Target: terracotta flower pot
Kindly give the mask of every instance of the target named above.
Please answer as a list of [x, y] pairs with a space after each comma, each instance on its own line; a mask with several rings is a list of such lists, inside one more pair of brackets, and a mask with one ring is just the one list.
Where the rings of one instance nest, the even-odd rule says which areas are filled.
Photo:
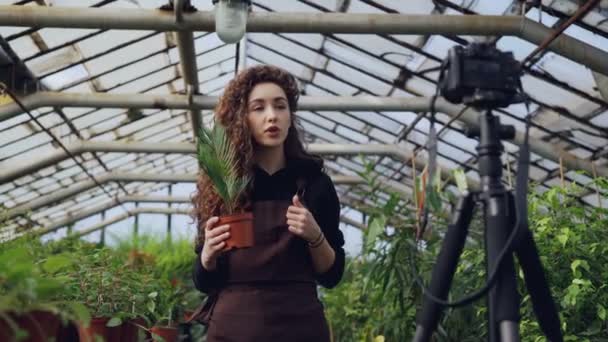
[[165, 342], [176, 342], [178, 339], [179, 335], [179, 331], [177, 327], [154, 326], [150, 329], [150, 333], [159, 336], [163, 338]]
[[226, 241], [226, 246], [223, 250], [229, 250], [235, 248], [242, 248], [254, 246], [253, 213], [251, 212], [247, 212], [245, 213], [229, 215], [219, 217], [219, 220], [216, 226], [228, 224], [230, 225], [230, 236]]
[[183, 312], [183, 322], [189, 322], [190, 318], [194, 315], [195, 311], [189, 310], [187, 310]]
[[[9, 313], [8, 315], [14, 322], [20, 330], [24, 330], [28, 333], [28, 337], [20, 341], [25, 342], [41, 342], [49, 340], [56, 340], [60, 332], [62, 324], [60, 317], [51, 312], [45, 311], [32, 311], [25, 314], [19, 315]], [[15, 340], [15, 332], [13, 332], [8, 323], [1, 319], [0, 320], [0, 339], [3, 341], [11, 341]]]
[[121, 325], [122, 330], [121, 333], [121, 341], [124, 342], [139, 341], [139, 335], [140, 331], [146, 331], [142, 327], [146, 326], [145, 320], [141, 318], [137, 318], [130, 321], [126, 322]]
[[78, 331], [80, 340], [82, 342], [95, 342], [95, 335], [97, 335], [104, 338], [105, 341], [121, 341], [122, 330], [122, 326], [112, 327], [105, 326], [110, 319], [109, 317], [96, 317], [91, 319], [89, 327], [82, 326], [84, 325], [79, 325]]

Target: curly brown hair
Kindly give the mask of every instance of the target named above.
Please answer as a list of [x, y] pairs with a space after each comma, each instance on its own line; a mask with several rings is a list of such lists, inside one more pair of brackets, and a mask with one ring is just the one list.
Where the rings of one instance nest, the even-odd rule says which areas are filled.
[[[271, 82], [281, 87], [286, 94], [291, 114], [291, 124], [284, 145], [286, 159], [301, 159], [313, 161], [319, 168], [323, 168], [323, 160], [318, 156], [308, 153], [305, 149], [300, 137], [295, 114], [299, 97], [299, 91], [297, 82], [294, 76], [280, 68], [267, 65], [259, 65], [242, 70], [236, 77], [229, 82], [215, 109], [215, 121], [226, 128], [226, 133], [233, 145], [239, 153], [237, 157], [238, 171], [239, 176], [247, 175], [252, 176], [254, 161], [254, 147], [256, 143], [253, 138], [247, 120], [247, 104], [250, 93], [257, 84]], [[198, 231], [197, 245], [202, 243], [204, 235], [204, 223], [209, 217], [222, 215], [226, 211], [220, 197], [215, 190], [209, 177], [200, 171], [197, 182], [197, 190], [192, 199], [194, 208], [192, 216], [197, 223]], [[250, 194], [253, 188], [254, 178], [239, 200], [236, 212], [247, 211], [250, 207]]]

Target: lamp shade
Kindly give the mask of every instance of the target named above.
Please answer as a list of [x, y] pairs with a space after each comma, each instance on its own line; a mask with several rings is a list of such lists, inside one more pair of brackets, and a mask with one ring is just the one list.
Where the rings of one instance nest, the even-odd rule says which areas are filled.
[[241, 40], [245, 33], [246, 27], [248, 8], [248, 2], [243, 0], [219, 0], [215, 5], [215, 28], [217, 34], [221, 40], [228, 44], [234, 44]]

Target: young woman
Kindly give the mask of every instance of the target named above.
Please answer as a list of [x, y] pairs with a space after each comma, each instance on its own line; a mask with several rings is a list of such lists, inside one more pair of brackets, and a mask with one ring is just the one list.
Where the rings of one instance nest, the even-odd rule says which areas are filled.
[[240, 202], [241, 208], [254, 213], [255, 246], [222, 252], [231, 230], [228, 225], [217, 225], [222, 203], [205, 175], [200, 176], [197, 186], [198, 191], [193, 199], [199, 232], [193, 276], [196, 287], [209, 295], [208, 300], [195, 317], [208, 326], [207, 341], [256, 341], [329, 341], [329, 331], [322, 305], [317, 296], [317, 283], [329, 289], [336, 286], [342, 277], [344, 266], [343, 235], [339, 229], [340, 205], [333, 183], [324, 172], [322, 159], [305, 151], [296, 128], [295, 114], [299, 92], [294, 76], [281, 69], [270, 66], [257, 66], [242, 71], [227, 87], [216, 108], [216, 121], [226, 127], [227, 133], [239, 152], [238, 158], [241, 174], [251, 174], [252, 182]]

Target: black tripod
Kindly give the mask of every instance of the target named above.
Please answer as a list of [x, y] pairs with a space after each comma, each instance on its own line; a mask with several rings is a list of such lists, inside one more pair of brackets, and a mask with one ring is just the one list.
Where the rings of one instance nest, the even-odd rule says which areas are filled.
[[[467, 194], [460, 198], [450, 223], [434, 268], [429, 289], [425, 294], [422, 309], [417, 318], [417, 327], [413, 342], [430, 341], [432, 335], [437, 326], [443, 305], [448, 293], [458, 261], [464, 245], [476, 200], [483, 203], [485, 231], [486, 271], [489, 279], [492, 272], [497, 271], [494, 283], [490, 285], [488, 300], [488, 325], [490, 342], [504, 342], [519, 341], [519, 314], [520, 296], [518, 292], [513, 259], [511, 253], [515, 252], [518, 258], [539, 324], [545, 335], [553, 342], [563, 342], [558, 315], [545, 278], [544, 273], [532, 235], [527, 225], [526, 195], [527, 187], [519, 184], [527, 182], [527, 171], [522, 178], [518, 173], [517, 207], [512, 193], [504, 187], [501, 180], [502, 172], [501, 156], [503, 149], [500, 139], [514, 139], [515, 133], [514, 127], [501, 125], [498, 118], [489, 109], [485, 114], [481, 115], [479, 129], [469, 131], [469, 137], [479, 136], [480, 140], [477, 150], [479, 155], [479, 173], [481, 180], [481, 191]], [[496, 265], [502, 250], [512, 241], [500, 264]], [[527, 143], [525, 151], [519, 151], [528, 157]], [[517, 229], [516, 235], [511, 236], [513, 229]]]

